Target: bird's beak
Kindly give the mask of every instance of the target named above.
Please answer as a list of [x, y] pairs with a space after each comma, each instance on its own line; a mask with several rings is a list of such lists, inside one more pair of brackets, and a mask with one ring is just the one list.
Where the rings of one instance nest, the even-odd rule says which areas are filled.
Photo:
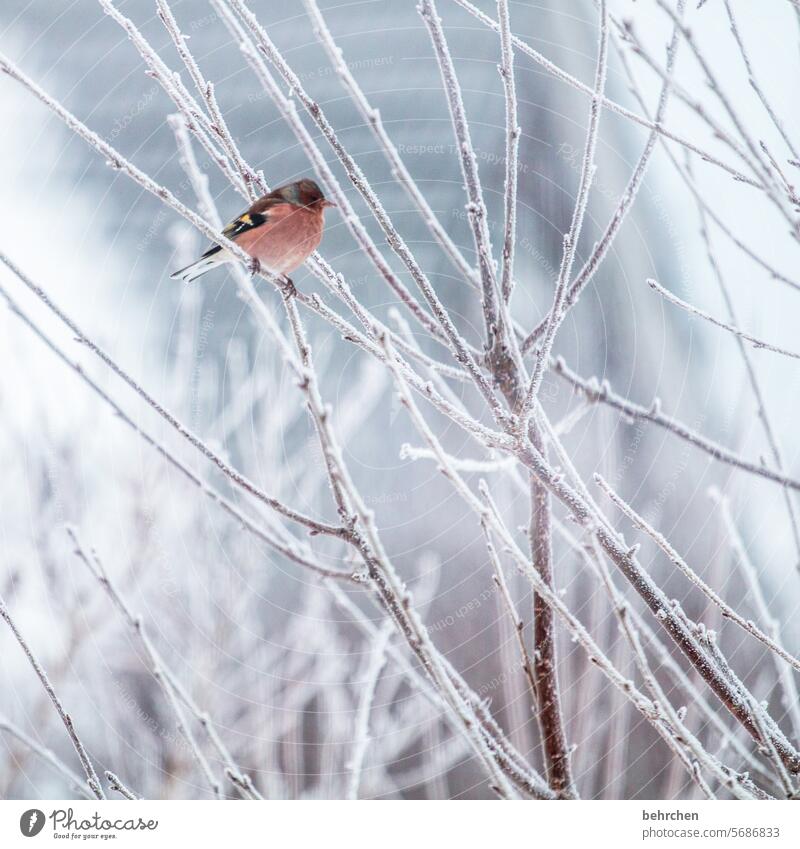
[[338, 208], [338, 205], [334, 202], [327, 199], [324, 199], [322, 203], [323, 208], [333, 207], [334, 208]]

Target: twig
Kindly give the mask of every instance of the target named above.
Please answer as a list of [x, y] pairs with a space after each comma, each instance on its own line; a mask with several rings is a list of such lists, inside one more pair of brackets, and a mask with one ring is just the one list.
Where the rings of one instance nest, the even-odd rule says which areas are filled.
[[[110, 0], [97, 0], [105, 13], [114, 19], [126, 32], [130, 40], [146, 63], [149, 75], [155, 78], [186, 119], [188, 128], [197, 136], [203, 147], [238, 192], [248, 198], [248, 190], [244, 182], [225, 154], [216, 145], [214, 140], [216, 136], [208, 118], [186, 88], [179, 75], [170, 70], [129, 18], [122, 14]], [[109, 157], [111, 161], [115, 161], [114, 157]]]
[[487, 220], [487, 212], [478, 171], [477, 158], [472, 141], [461, 90], [448, 44], [434, 0], [420, 0], [417, 9], [428, 30], [440, 72], [457, 144], [459, 161], [466, 188], [467, 198], [467, 216], [471, 227], [481, 280], [487, 351], [495, 347], [495, 336], [498, 330], [497, 283], [490, 235]]
[[668, 431], [706, 453], [714, 459], [794, 490], [800, 490], [800, 480], [788, 476], [781, 471], [769, 467], [760, 462], [752, 461], [702, 435], [681, 421], [662, 413], [660, 399], [656, 398], [650, 406], [646, 407], [636, 403], [614, 392], [606, 379], [601, 382], [594, 378], [584, 379], [568, 367], [561, 357], [551, 362], [552, 370], [568, 382], [587, 399], [593, 402], [603, 403], [618, 410], [631, 420], [648, 421]]
[[[756, 402], [758, 415], [777, 470], [783, 471], [784, 467], [783, 457], [778, 438], [771, 421], [759, 378], [748, 347], [741, 338], [737, 337], [738, 345], [752, 391]], [[708, 232], [705, 207], [698, 203], [698, 210], [700, 218], [700, 234], [706, 248], [708, 261], [726, 306], [730, 323], [734, 325], [738, 324], [735, 307], [726, 282], [722, 274], [713, 251], [710, 236]], [[800, 572], [800, 522], [792, 495], [788, 488], [784, 486], [784, 498], [792, 530], [797, 556], [796, 567]]]
[[800, 354], [772, 344], [751, 335], [733, 325], [723, 321], [681, 299], [673, 293], [663, 287], [654, 279], [648, 278], [647, 283], [655, 291], [671, 303], [692, 314], [731, 333], [740, 339], [748, 342], [758, 349], [765, 349], [793, 359], [800, 359]]
[[723, 0], [727, 12], [732, 32], [739, 48], [744, 63], [747, 71], [749, 83], [759, 98], [767, 113], [795, 159], [800, 158], [797, 150], [787, 132], [784, 125], [771, 105], [759, 83], [755, 74], [749, 57], [740, 34], [733, 12], [730, 0]]
[[86, 775], [87, 783], [95, 798], [102, 800], [106, 798], [94, 767], [85, 747], [77, 733], [72, 718], [66, 711], [61, 701], [55, 692], [44, 669], [17, 626], [8, 609], [4, 600], [0, 596], [0, 617], [6, 622], [23, 651], [64, 725]]
[[336, 43], [315, 0], [304, 0], [304, 4], [311, 20], [314, 31], [344, 87], [350, 95], [365, 123], [371, 130], [379, 143], [395, 177], [418, 209], [425, 223], [455, 267], [468, 283], [476, 287], [479, 283], [478, 276], [440, 221], [420, 190], [407, 168], [384, 126], [379, 110], [371, 105], [345, 61], [342, 50]]
[[260, 194], [264, 194], [268, 189], [261, 177], [246, 163], [227, 125], [217, 102], [213, 84], [206, 80], [186, 44], [185, 37], [181, 32], [177, 22], [166, 0], [156, 0], [158, 15], [170, 36], [200, 95], [206, 103], [211, 119], [209, 129], [219, 140], [242, 178], [250, 200], [255, 200]]
[[517, 175], [519, 142], [521, 130], [518, 124], [517, 98], [514, 75], [514, 63], [512, 37], [510, 26], [508, 0], [498, 0], [497, 4], [501, 46], [501, 62], [499, 70], [503, 83], [505, 97], [506, 119], [506, 143], [504, 191], [505, 213], [504, 236], [502, 254], [501, 294], [507, 304], [510, 300], [514, 282], [514, 251], [516, 239]]
[[178, 730], [185, 738], [190, 749], [216, 798], [221, 798], [221, 787], [209, 763], [195, 737], [188, 719], [164, 671], [164, 664], [147, 635], [141, 617], [133, 614], [120, 594], [96, 553], [88, 555], [83, 548], [74, 528], [68, 527], [67, 532], [75, 547], [74, 553], [99, 583], [123, 616], [142, 646], [148, 659], [151, 673], [165, 694], [167, 702], [175, 716]]
[[[584, 527], [598, 523], [594, 532], [601, 546], [611, 560], [636, 590], [690, 662], [726, 707], [754, 737], [759, 737], [750, 712], [735, 689], [713, 664], [697, 639], [686, 617], [670, 603], [667, 597], [637, 560], [635, 548], [630, 550], [622, 539], [611, 529], [590, 501], [566, 483], [563, 474], [553, 469], [533, 446], [521, 448], [518, 455], [520, 459], [556, 497], [566, 505], [579, 525]], [[800, 755], [773, 721], [770, 725], [770, 734], [783, 760], [792, 771], [800, 771]]]
[[536, 685], [533, 674], [533, 662], [528, 651], [524, 637], [524, 625], [523, 621], [517, 612], [506, 581], [503, 569], [490, 535], [484, 526], [487, 549], [494, 570], [493, 579], [500, 590], [502, 598], [509, 616], [518, 645], [521, 659], [521, 665], [528, 687], [531, 698], [531, 705], [534, 710], [537, 705], [537, 696]]
[[[576, 304], [581, 293], [587, 286], [610, 249], [628, 213], [632, 207], [642, 183], [658, 137], [658, 131], [654, 128], [649, 135], [644, 148], [623, 192], [616, 208], [603, 234], [593, 249], [588, 259], [570, 286], [565, 297], [565, 310]], [[667, 76], [661, 89], [655, 116], [655, 127], [661, 126], [665, 117], [678, 43], [677, 25], [673, 30], [672, 38], [667, 48]], [[545, 316], [526, 338], [522, 346], [523, 353], [530, 350], [548, 326], [549, 316]], [[678, 15], [682, 17], [685, 0], [678, 0]]]
[[[710, 756], [688, 730], [679, 714], [675, 711], [653, 673], [641, 644], [637, 630], [631, 619], [629, 607], [617, 589], [595, 539], [591, 538], [589, 547], [594, 565], [607, 591], [622, 632], [628, 642], [645, 685], [650, 692], [656, 713], [665, 712], [652, 724], [707, 798], [716, 798], [700, 772], [700, 763], [709, 767], [713, 774], [716, 766]], [[752, 798], [749, 793], [746, 798]]]
[[[795, 289], [800, 291], [800, 283], [780, 272], [770, 263], [761, 256], [757, 254], [734, 233], [725, 223], [706, 200], [696, 183], [688, 166], [689, 156], [686, 151], [687, 167], [682, 166], [673, 150], [663, 137], [660, 138], [663, 150], [698, 204], [708, 216], [735, 246], [771, 275], [775, 279]], [[648, 116], [648, 110], [639, 83], [630, 66], [626, 52], [620, 48], [618, 53], [632, 91], [642, 109], [644, 114]]]
[[126, 799], [134, 801], [141, 799], [140, 797], [133, 793], [119, 778], [115, 773], [108, 771], [105, 771], [105, 775], [109, 783], [110, 789], [122, 795]]
[[[710, 704], [703, 693], [695, 685], [673, 656], [668, 647], [658, 636], [644, 618], [630, 605], [626, 609], [638, 631], [656, 655], [660, 665], [702, 715], [704, 720], [720, 735], [720, 750], [731, 747], [751, 772], [756, 774], [762, 779], [772, 781], [772, 776], [730, 730], [725, 724], [716, 707]], [[554, 527], [561, 537], [580, 557], [594, 575], [605, 585], [605, 580], [597, 560], [594, 547], [581, 545], [563, 524], [555, 520]]]
[[[763, 185], [758, 179], [745, 175], [685, 138], [627, 109], [604, 95], [602, 99], [602, 106], [633, 121], [650, 130], [655, 130], [663, 137], [679, 144], [699, 156], [702, 160], [721, 168], [739, 182], [744, 183], [763, 190]], [[594, 89], [577, 79], [549, 60], [521, 39], [513, 35], [512, 42], [514, 47], [534, 60], [554, 76], [590, 97], [594, 97]], [[455, 0], [455, 2], [483, 24], [496, 32], [500, 32], [498, 22], [482, 12], [468, 0]]]
[[[766, 623], [773, 643], [782, 646], [780, 623], [772, 613], [766, 599], [756, 570], [747, 552], [731, 513], [728, 501], [719, 491], [713, 489], [708, 493], [718, 506], [736, 562], [749, 588], [748, 598], [751, 602], [758, 616]], [[795, 738], [800, 740], [800, 696], [792, 673], [774, 657], [775, 667], [784, 692], [784, 705], [789, 715]]]
[[[263, 799], [248, 775], [241, 769], [222, 740], [209, 714], [198, 705], [152, 644], [144, 631], [141, 617], [134, 614], [130, 606], [105, 569], [101, 560], [94, 550], [89, 555], [82, 545], [75, 528], [68, 525], [66, 530], [75, 547], [74, 553], [86, 566], [99, 583], [141, 643], [152, 665], [154, 677], [162, 686], [171, 704], [173, 700], [165, 688], [170, 688], [173, 692], [186, 706], [204, 730], [213, 746], [217, 751], [225, 767], [226, 776], [249, 798]], [[186, 717], [182, 713], [176, 716], [179, 721]]]
[[366, 670], [365, 677], [356, 715], [353, 752], [348, 767], [349, 772], [347, 792], [347, 799], [358, 799], [359, 788], [364, 760], [370, 738], [370, 716], [378, 682], [386, 661], [386, 648], [392, 633], [391, 623], [387, 622], [383, 626], [373, 647]]
[[86, 799], [96, 799], [95, 795], [87, 789], [86, 783], [49, 749], [41, 745], [2, 715], [0, 715], [0, 730], [8, 734], [17, 740], [48, 764], [58, 773]]
[[705, 631], [704, 640], [719, 667], [740, 693], [742, 698], [746, 701], [758, 733], [760, 741], [763, 745], [762, 752], [768, 759], [772, 765], [788, 798], [794, 798], [795, 794], [794, 787], [767, 728], [770, 718], [767, 712], [765, 703], [758, 702], [755, 698], [745, 687], [742, 681], [732, 670], [727, 659], [719, 647], [716, 633], [712, 631]]
[[[748, 161], [755, 173], [760, 173], [763, 190], [778, 212], [782, 215], [789, 225], [793, 238], [800, 241], [800, 224], [794, 214], [793, 208], [796, 204], [797, 199], [787, 192], [787, 197], [783, 197], [774, 191], [774, 187], [787, 188], [776, 184], [773, 173], [762, 157], [762, 149], [756, 144], [749, 131], [697, 44], [692, 33], [676, 15], [674, 10], [663, 0], [654, 0], [660, 9], [676, 24], [703, 72], [711, 90], [725, 110], [738, 134], [750, 154]], [[713, 128], [716, 122], [710, 121], [709, 113], [701, 108], [699, 114], [702, 119], [708, 121]], [[727, 133], [722, 133], [723, 142], [729, 140]], [[787, 208], [787, 199], [792, 206]]]
[[591, 102], [589, 125], [583, 156], [578, 190], [569, 231], [564, 237], [562, 260], [552, 305], [547, 320], [541, 344], [537, 350], [533, 371], [522, 408], [519, 412], [518, 434], [526, 434], [528, 421], [548, 363], [556, 333], [566, 314], [565, 302], [578, 241], [582, 230], [590, 189], [596, 168], [594, 157], [598, 135], [602, 96], [604, 91], [607, 72], [608, 20], [605, 0], [600, 0], [599, 41], [594, 86], [594, 95]]
[[[730, 620], [759, 641], [792, 667], [800, 671], [800, 660], [793, 656], [752, 621], [740, 615], [715, 592], [680, 556], [664, 536], [653, 527], [614, 491], [611, 487], [599, 474], [594, 474], [594, 480], [599, 487], [634, 525], [649, 536], [664, 553], [673, 565], [677, 567], [688, 579], [698, 589], [722, 611], [723, 617]], [[770, 617], [769, 622], [775, 621]]]

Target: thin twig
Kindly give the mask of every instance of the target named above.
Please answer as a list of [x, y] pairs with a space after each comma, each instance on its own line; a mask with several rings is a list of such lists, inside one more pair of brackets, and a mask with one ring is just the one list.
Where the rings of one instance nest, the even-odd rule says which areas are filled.
[[[772, 613], [766, 599], [756, 570], [747, 552], [736, 524], [731, 514], [728, 500], [718, 491], [713, 489], [708, 493], [718, 506], [734, 555], [735, 561], [744, 577], [749, 589], [748, 597], [759, 617], [766, 623], [773, 642], [782, 647], [780, 622]], [[792, 673], [774, 657], [775, 667], [784, 692], [783, 697], [785, 707], [789, 715], [795, 739], [800, 739], [800, 695]]]
[[467, 216], [471, 227], [481, 280], [487, 351], [493, 349], [498, 328], [497, 284], [493, 254], [487, 219], [487, 210], [479, 177], [477, 159], [472, 141], [461, 89], [440, 17], [434, 0], [421, 0], [417, 9], [428, 30], [437, 60], [448, 105], [459, 154], [459, 161], [466, 188], [467, 200]]
[[43, 667], [25, 639], [11, 615], [4, 600], [0, 596], [0, 617], [6, 622], [44, 688], [58, 715], [64, 725], [86, 775], [86, 782], [94, 795], [99, 801], [106, 798], [101, 784], [91, 760], [83, 743], [77, 733], [72, 718], [65, 709], [60, 699], [57, 695]]
[[115, 773], [108, 770], [104, 772], [109, 784], [110, 789], [118, 793], [128, 800], [135, 801], [141, 798], [131, 791], [119, 778]]
[[[744, 183], [763, 190], [763, 183], [758, 179], [746, 175], [699, 147], [689, 140], [650, 120], [627, 109], [604, 95], [602, 99], [602, 106], [633, 121], [650, 130], [655, 130], [663, 137], [679, 144], [697, 155], [704, 161], [721, 168], [739, 182]], [[545, 57], [520, 38], [513, 36], [512, 41], [514, 47], [534, 60], [552, 75], [588, 96], [594, 97], [594, 89], [568, 73]], [[482, 12], [468, 0], [455, 0], [455, 2], [483, 24], [496, 32], [500, 29], [498, 22]]]
[[[603, 234], [594, 247], [588, 259], [570, 286], [565, 297], [565, 309], [569, 309], [577, 303], [581, 293], [589, 283], [613, 244], [622, 224], [633, 205], [643, 181], [652, 154], [659, 136], [657, 130], [653, 129], [650, 133], [640, 156], [616, 208]], [[662, 86], [655, 115], [655, 126], [660, 126], [665, 118], [678, 44], [678, 30], [675, 26], [667, 50], [667, 77]], [[530, 350], [548, 326], [549, 316], [545, 316], [526, 338], [522, 345], [523, 354]], [[678, 0], [678, 15], [682, 16], [685, 0]]]
[[163, 662], [151, 642], [145, 630], [141, 617], [134, 615], [112, 581], [98, 556], [93, 552], [91, 556], [83, 549], [74, 528], [68, 527], [67, 531], [75, 547], [74, 553], [99, 583], [121, 613], [141, 644], [148, 659], [151, 673], [165, 694], [167, 702], [175, 716], [179, 732], [185, 737], [190, 750], [197, 761], [216, 798], [221, 798], [221, 787], [209, 763], [195, 737], [188, 719], [165, 673]]
[[142, 617], [134, 614], [129, 604], [105, 568], [96, 551], [87, 552], [80, 540], [76, 529], [68, 525], [67, 532], [74, 546], [74, 553], [99, 583], [141, 644], [148, 658], [152, 673], [164, 692], [181, 729], [187, 738], [190, 746], [194, 745], [198, 749], [193, 753], [210, 782], [216, 796], [220, 793], [219, 785], [188, 726], [188, 720], [182, 708], [175, 709], [176, 697], [180, 698], [205, 730], [213, 746], [217, 750], [232, 781], [238, 787], [245, 788], [249, 798], [262, 798], [250, 780], [233, 759], [229, 751], [220, 738], [208, 713], [197, 706], [175, 674], [168, 666], [145, 632]]
[[564, 235], [562, 259], [552, 305], [548, 316], [541, 343], [536, 352], [534, 368], [522, 408], [519, 412], [518, 434], [527, 433], [527, 424], [550, 357], [556, 333], [566, 314], [565, 298], [567, 294], [573, 263], [587, 208], [589, 193], [596, 168], [595, 152], [599, 130], [602, 96], [604, 91], [608, 64], [608, 20], [605, 0], [600, 0], [599, 38], [593, 97], [591, 103], [589, 124], [582, 162], [578, 190], [569, 231]]
[[800, 359], [800, 354], [772, 344], [751, 335], [733, 325], [721, 320], [683, 300], [662, 286], [654, 279], [648, 277], [647, 282], [650, 287], [668, 301], [693, 315], [727, 331], [737, 337], [751, 344], [758, 349], [765, 349], [793, 359]]
[[[649, 536], [664, 553], [673, 565], [677, 567], [688, 579], [698, 589], [722, 611], [723, 617], [737, 624], [740, 628], [754, 637], [792, 667], [800, 671], [800, 660], [789, 653], [777, 642], [771, 638], [755, 623], [740, 615], [711, 588], [684, 560], [661, 533], [654, 528], [625, 501], [621, 498], [599, 474], [594, 474], [594, 480], [599, 487], [634, 525]], [[771, 616], [769, 622], [773, 621]]]
[[514, 75], [514, 63], [512, 37], [510, 26], [508, 0], [498, 0], [497, 5], [500, 26], [501, 58], [499, 70], [503, 83], [505, 98], [506, 120], [506, 144], [504, 194], [505, 216], [502, 255], [501, 294], [506, 303], [510, 302], [514, 281], [514, 251], [516, 239], [518, 156], [521, 129], [518, 125], [517, 99]]
[[662, 412], [660, 399], [656, 398], [650, 406], [638, 404], [614, 392], [607, 380], [599, 381], [595, 378], [584, 379], [568, 367], [563, 359], [559, 357], [550, 363], [554, 373], [562, 377], [586, 398], [592, 402], [603, 403], [619, 411], [630, 420], [648, 421], [666, 430], [704, 452], [714, 459], [794, 490], [800, 490], [800, 481], [762, 463], [750, 460], [701, 434], [683, 422]]
[[85, 780], [81, 779], [75, 772], [49, 749], [41, 745], [2, 715], [0, 715], [0, 730], [10, 735], [48, 764], [58, 773], [85, 798], [91, 800], [97, 797], [87, 788]]
[[517, 612], [506, 581], [502, 565], [490, 536], [487, 531], [486, 544], [490, 559], [494, 569], [493, 579], [501, 592], [501, 596], [509, 616], [518, 645], [521, 658], [521, 665], [528, 687], [531, 698], [532, 709], [536, 709], [537, 701], [536, 685], [533, 674], [533, 662], [528, 651], [524, 636], [524, 623]]
[[[737, 336], [738, 346], [756, 403], [758, 415], [777, 470], [783, 471], [784, 463], [780, 444], [767, 409], [766, 401], [752, 356], [744, 340]], [[705, 246], [710, 267], [726, 306], [730, 323], [738, 326], [737, 315], [729, 289], [715, 256], [707, 226], [705, 207], [698, 203], [698, 211], [700, 218], [700, 234]], [[796, 568], [800, 572], [800, 524], [793, 496], [788, 487], [784, 487], [784, 498], [792, 530], [797, 557]]]
[[315, 0], [304, 0], [304, 4], [311, 20], [314, 31], [344, 87], [350, 95], [365, 123], [371, 130], [379, 143], [395, 177], [419, 211], [423, 220], [454, 266], [467, 282], [477, 287], [479, 283], [478, 275], [468, 262], [445, 228], [439, 220], [403, 161], [396, 146], [387, 132], [378, 109], [372, 106], [345, 61], [343, 51], [336, 43]]
[[380, 630], [378, 638], [373, 647], [367, 666], [362, 690], [356, 715], [353, 752], [348, 767], [349, 772], [347, 792], [347, 799], [358, 799], [364, 761], [370, 738], [370, 718], [378, 682], [387, 659], [386, 648], [392, 633], [391, 622], [386, 622]]

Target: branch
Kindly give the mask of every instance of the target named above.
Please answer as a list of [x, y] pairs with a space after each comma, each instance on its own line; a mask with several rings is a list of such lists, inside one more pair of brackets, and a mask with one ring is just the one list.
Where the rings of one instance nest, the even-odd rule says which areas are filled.
[[6, 718], [0, 714], [0, 731], [5, 732], [17, 740], [48, 764], [65, 779], [68, 784], [74, 786], [83, 797], [90, 800], [97, 797], [87, 789], [86, 782], [75, 773], [48, 748], [42, 746]]
[[536, 710], [538, 701], [536, 684], [533, 673], [534, 666], [526, 645], [524, 637], [524, 624], [516, 609], [507, 584], [501, 562], [493, 543], [488, 529], [483, 525], [486, 542], [487, 551], [494, 570], [493, 580], [500, 590], [502, 598], [509, 616], [518, 645], [521, 659], [521, 667], [525, 677], [531, 698], [532, 709]]
[[371, 129], [395, 177], [419, 211], [426, 225], [460, 274], [470, 285], [477, 286], [478, 280], [475, 270], [471, 267], [426, 200], [407, 168], [384, 126], [379, 110], [371, 105], [346, 63], [342, 50], [336, 43], [320, 11], [316, 0], [303, 0], [312, 24], [313, 30], [344, 87], [348, 92], [366, 125]]
[[[704, 721], [720, 735], [719, 751], [731, 748], [747, 767], [749, 772], [757, 775], [763, 780], [772, 781], [773, 777], [725, 724], [715, 706], [710, 704], [703, 693], [695, 685], [690, 677], [677, 662], [670, 650], [635, 608], [627, 606], [626, 609], [638, 631], [656, 655], [660, 665], [700, 713]], [[581, 545], [563, 524], [555, 520], [554, 527], [562, 538], [580, 557], [592, 573], [605, 587], [605, 578], [597, 561], [595, 547]]]
[[[604, 95], [601, 101], [603, 108], [621, 115], [651, 130], [655, 130], [662, 137], [676, 142], [697, 155], [704, 161], [721, 168], [736, 180], [760, 189], [764, 188], [763, 184], [757, 179], [747, 176], [696, 145], [687, 139], [627, 109]], [[516, 36], [512, 36], [512, 42], [514, 47], [531, 58], [554, 76], [590, 97], [594, 97], [594, 89], [568, 73]], [[455, 2], [483, 24], [496, 32], [500, 30], [498, 22], [483, 13], [468, 0], [455, 0]]]
[[[690, 662], [725, 706], [756, 739], [760, 739], [748, 707], [743, 703], [739, 694], [708, 657], [687, 619], [674, 609], [673, 605], [637, 560], [635, 548], [630, 550], [621, 538], [608, 525], [591, 501], [567, 484], [562, 473], [550, 467], [542, 455], [532, 446], [523, 446], [518, 453], [520, 459], [556, 497], [566, 505], [577, 523], [583, 527], [596, 525], [595, 534], [602, 548], [642, 598]], [[771, 722], [770, 729], [771, 738], [788, 768], [793, 771], [800, 771], [800, 755], [775, 724]]]
[[105, 775], [109, 783], [110, 789], [118, 793], [128, 800], [135, 801], [139, 800], [141, 798], [131, 791], [118, 777], [115, 773], [108, 771], [105, 771]]
[[[105, 13], [114, 19], [126, 32], [130, 40], [139, 52], [148, 68], [148, 74], [158, 82], [186, 119], [188, 126], [197, 137], [203, 147], [235, 189], [245, 197], [249, 197], [247, 188], [239, 173], [232, 166], [225, 153], [218, 148], [214, 140], [217, 136], [209, 119], [188, 91], [177, 73], [173, 73], [153, 49], [131, 20], [122, 14], [110, 0], [98, 0]], [[18, 75], [3, 68], [7, 73], [24, 82]], [[0, 67], [6, 64], [0, 56]], [[112, 157], [108, 157], [112, 162], [117, 161]]]
[[517, 97], [515, 88], [513, 48], [509, 16], [508, 0], [498, 0], [497, 5], [500, 28], [501, 52], [501, 62], [499, 70], [503, 83], [505, 97], [506, 119], [506, 141], [504, 195], [505, 207], [505, 220], [502, 259], [501, 294], [507, 304], [510, 300], [513, 286], [514, 249], [516, 240], [517, 177], [519, 141], [521, 132], [518, 122]]
[[100, 801], [106, 798], [94, 767], [85, 747], [75, 729], [72, 718], [66, 711], [61, 701], [55, 692], [44, 669], [17, 626], [8, 609], [2, 597], [0, 597], [0, 617], [6, 622], [23, 651], [51, 701], [64, 725], [86, 775], [87, 783], [94, 796]]
[[647, 283], [655, 291], [671, 303], [692, 314], [731, 333], [740, 339], [748, 342], [758, 349], [765, 349], [793, 359], [800, 359], [800, 354], [771, 344], [749, 334], [734, 326], [723, 321], [684, 301], [659, 284], [655, 279], [648, 278]]
[[[766, 402], [754, 363], [749, 350], [742, 339], [737, 337], [738, 346], [756, 403], [758, 414], [777, 469], [782, 472], [784, 467], [781, 448], [767, 410]], [[726, 306], [729, 320], [734, 325], [738, 324], [734, 303], [715, 257], [707, 227], [705, 208], [698, 203], [701, 237], [705, 245], [708, 260]], [[792, 530], [797, 556], [796, 568], [800, 571], [800, 524], [792, 495], [784, 486], [784, 498]]]
[[565, 302], [575, 254], [582, 228], [588, 202], [589, 192], [596, 168], [595, 152], [598, 135], [602, 96], [604, 91], [607, 72], [608, 20], [605, 0], [600, 0], [599, 42], [594, 85], [594, 95], [591, 103], [589, 124], [582, 163], [579, 185], [569, 231], [564, 237], [563, 254], [552, 306], [548, 315], [541, 345], [537, 350], [533, 372], [519, 417], [517, 434], [527, 433], [527, 423], [550, 357], [555, 336], [566, 315], [568, 307]]
[[88, 554], [82, 544], [74, 527], [67, 527], [67, 532], [74, 546], [74, 553], [98, 582], [142, 646], [148, 659], [153, 677], [160, 686], [177, 721], [177, 727], [183, 733], [215, 796], [220, 797], [220, 786], [190, 727], [188, 718], [179, 701], [179, 697], [186, 704], [205, 730], [212, 744], [217, 750], [233, 783], [238, 787], [246, 787], [248, 798], [263, 798], [233, 759], [218, 734], [208, 714], [195, 704], [153, 645], [145, 630], [142, 617], [133, 613], [127, 601], [111, 578], [95, 550]]
[[208, 125], [210, 131], [218, 138], [243, 180], [249, 199], [253, 202], [258, 196], [267, 193], [268, 188], [260, 175], [255, 172], [245, 161], [225, 121], [216, 99], [213, 85], [206, 80], [193, 56], [186, 46], [186, 36], [182, 34], [175, 18], [166, 0], [156, 0], [158, 15], [170, 36], [177, 51], [189, 73], [200, 95], [205, 101], [211, 120]]
[[[782, 647], [781, 629], [779, 621], [771, 612], [767, 602], [756, 570], [748, 555], [740, 534], [730, 512], [728, 500], [718, 491], [713, 489], [708, 493], [720, 509], [723, 522], [734, 554], [734, 558], [745, 580], [749, 590], [747, 597], [758, 615], [767, 625], [772, 641]], [[778, 662], [776, 656], [774, 660], [777, 674], [784, 692], [784, 704], [789, 715], [795, 739], [800, 739], [800, 696], [793, 675], [786, 667]]]
[[366, 669], [365, 678], [356, 716], [355, 727], [355, 745], [348, 767], [349, 772], [348, 785], [346, 797], [352, 800], [357, 800], [364, 760], [370, 738], [369, 722], [377, 685], [387, 659], [386, 650], [392, 632], [391, 623], [387, 622], [381, 628], [377, 639], [373, 646]]
[[603, 403], [621, 412], [631, 420], [648, 421], [665, 429], [719, 461], [794, 490], [800, 490], [800, 480], [789, 477], [781, 471], [770, 468], [762, 463], [749, 460], [697, 432], [681, 421], [666, 415], [661, 410], [661, 402], [657, 397], [648, 408], [613, 392], [607, 380], [600, 382], [594, 377], [587, 380], [582, 378], [568, 367], [563, 358], [559, 357], [551, 363], [554, 372], [563, 378], [590, 401]]
[[[642, 183], [658, 137], [657, 129], [653, 129], [650, 133], [643, 150], [617, 206], [602, 236], [593, 249], [589, 258], [570, 286], [565, 299], [565, 309], [571, 308], [578, 300], [581, 293], [592, 279], [595, 272], [609, 251], [629, 211], [632, 207]], [[660, 92], [655, 119], [655, 127], [660, 126], [665, 117], [678, 43], [678, 31], [675, 25], [667, 51], [667, 75]], [[523, 353], [529, 351], [548, 326], [549, 316], [545, 316], [526, 338], [522, 346]], [[679, 0], [678, 9], [679, 17], [683, 14], [685, 0]]]
[[439, 68], [446, 97], [459, 153], [459, 160], [465, 183], [468, 202], [466, 207], [478, 261], [482, 287], [482, 298], [485, 326], [487, 351], [494, 348], [498, 320], [497, 301], [497, 285], [491, 241], [487, 220], [487, 211], [478, 172], [477, 157], [473, 146], [461, 90], [448, 44], [434, 0], [421, 0], [417, 9], [429, 32]]
[[716, 593], [680, 556], [663, 535], [655, 529], [611, 488], [611, 486], [598, 474], [594, 474], [594, 481], [629, 520], [639, 529], [648, 535], [664, 553], [670, 561], [675, 566], [687, 577], [689, 581], [720, 609], [724, 618], [730, 620], [759, 641], [792, 667], [800, 671], [800, 661], [788, 652], [777, 642], [768, 636], [756, 623], [741, 616]]

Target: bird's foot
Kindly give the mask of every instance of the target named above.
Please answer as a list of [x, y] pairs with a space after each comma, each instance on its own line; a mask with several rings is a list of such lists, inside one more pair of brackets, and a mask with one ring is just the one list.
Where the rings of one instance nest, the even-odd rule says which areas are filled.
[[283, 292], [286, 297], [295, 297], [297, 294], [297, 290], [292, 280], [288, 276], [284, 276], [281, 284], [281, 288]]
[[250, 261], [249, 266], [250, 273], [253, 278], [260, 274], [261, 270], [261, 264], [258, 258], [252, 257]]

